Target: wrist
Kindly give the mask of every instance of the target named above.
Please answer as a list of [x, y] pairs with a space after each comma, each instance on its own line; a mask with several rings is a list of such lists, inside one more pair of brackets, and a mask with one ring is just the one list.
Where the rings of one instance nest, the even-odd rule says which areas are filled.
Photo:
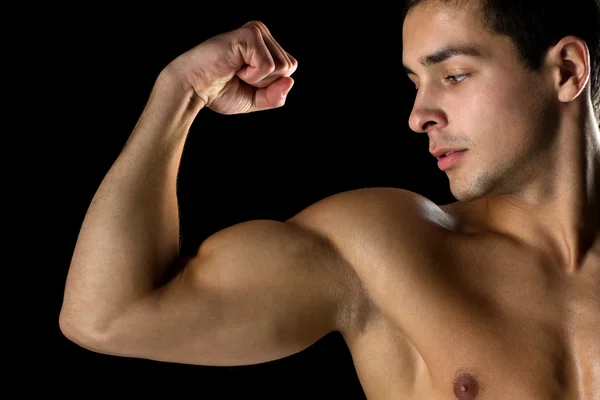
[[184, 142], [190, 127], [198, 113], [202, 109], [204, 104], [191, 87], [188, 87], [172, 73], [171, 69], [164, 69], [159, 75], [155, 81], [148, 100], [131, 136], [137, 138], [142, 137], [144, 142], [159, 143], [169, 143], [178, 145]]
[[173, 69], [169, 68], [164, 68], [156, 79], [144, 111], [144, 119], [149, 119], [165, 128], [170, 126], [189, 127], [199, 111], [203, 108], [204, 104], [200, 98], [195, 93], [192, 87], [188, 85], [174, 73]]
[[177, 67], [172, 64], [169, 64], [161, 71], [156, 80], [154, 85], [153, 92], [156, 92], [160, 96], [166, 96], [174, 101], [182, 101], [189, 102], [189, 105], [194, 107], [203, 108], [205, 104], [200, 97], [196, 95], [193, 85], [190, 83]]

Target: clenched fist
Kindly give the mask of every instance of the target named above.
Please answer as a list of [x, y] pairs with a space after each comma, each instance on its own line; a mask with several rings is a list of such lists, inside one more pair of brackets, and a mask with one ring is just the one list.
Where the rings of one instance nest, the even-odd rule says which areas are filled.
[[295, 58], [286, 52], [275, 40], [265, 25], [258, 21], [251, 21], [235, 30], [212, 37], [173, 60], [166, 68], [186, 87], [191, 87], [205, 107], [222, 114], [238, 114], [281, 107], [285, 102], [286, 96], [295, 81], [291, 77], [298, 64]]

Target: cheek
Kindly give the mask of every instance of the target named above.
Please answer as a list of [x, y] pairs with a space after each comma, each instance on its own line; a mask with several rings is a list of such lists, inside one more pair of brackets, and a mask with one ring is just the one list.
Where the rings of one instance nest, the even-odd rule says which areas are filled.
[[528, 145], [527, 138], [531, 136], [526, 133], [535, 127], [536, 122], [532, 120], [531, 116], [536, 114], [537, 104], [531, 100], [531, 94], [514, 84], [491, 84], [469, 91], [469, 95], [459, 101], [457, 112], [460, 119], [465, 124], [464, 128], [472, 138], [474, 145], [488, 147], [495, 152], [510, 152]]

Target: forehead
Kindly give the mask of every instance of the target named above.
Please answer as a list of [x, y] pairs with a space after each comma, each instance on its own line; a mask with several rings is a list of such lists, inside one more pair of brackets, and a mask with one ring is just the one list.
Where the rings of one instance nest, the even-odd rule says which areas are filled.
[[449, 45], [459, 46], [464, 45], [475, 46], [485, 51], [494, 47], [498, 43], [494, 43], [494, 37], [484, 27], [479, 16], [476, 2], [471, 2], [459, 7], [445, 5], [438, 2], [433, 2], [418, 6], [409, 11], [404, 21], [402, 35], [403, 60], [407, 63], [414, 64], [414, 60], [425, 54], [429, 54]]

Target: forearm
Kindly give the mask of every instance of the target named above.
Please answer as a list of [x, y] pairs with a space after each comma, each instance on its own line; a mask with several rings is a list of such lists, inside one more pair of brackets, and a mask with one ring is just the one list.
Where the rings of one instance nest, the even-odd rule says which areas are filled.
[[175, 82], [173, 77], [163, 72], [156, 82], [145, 109], [122, 150], [100, 184], [87, 211], [81, 227], [68, 273], [63, 304], [61, 311], [61, 320], [80, 332], [103, 332], [112, 319], [127, 305], [156, 288], [170, 265], [179, 254], [179, 221], [176, 188], [177, 175], [186, 138], [191, 124], [202, 106], [198, 98]]

